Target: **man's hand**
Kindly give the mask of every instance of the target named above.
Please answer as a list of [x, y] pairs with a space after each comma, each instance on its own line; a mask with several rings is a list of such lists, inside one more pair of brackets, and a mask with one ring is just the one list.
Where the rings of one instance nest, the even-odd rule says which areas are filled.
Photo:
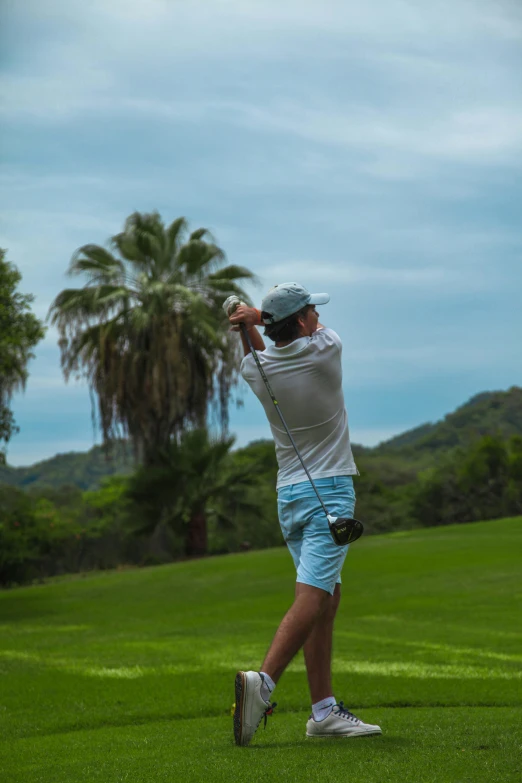
[[240, 331], [239, 323], [244, 323], [247, 329], [250, 330], [259, 323], [259, 311], [254, 308], [251, 308], [242, 303], [240, 303], [235, 311], [229, 315], [229, 321], [233, 326], [231, 331]]
[[[231, 331], [240, 332], [241, 339], [243, 346], [245, 356], [251, 352], [251, 344], [256, 351], [265, 351], [265, 346], [262, 338], [255, 326], [260, 323], [260, 312], [254, 308], [248, 307], [245, 303], [241, 302], [238, 296], [232, 295], [227, 298], [223, 304], [223, 309], [229, 317], [229, 320], [232, 325]], [[246, 333], [241, 329], [240, 324], [243, 324], [250, 333], [247, 340]]]

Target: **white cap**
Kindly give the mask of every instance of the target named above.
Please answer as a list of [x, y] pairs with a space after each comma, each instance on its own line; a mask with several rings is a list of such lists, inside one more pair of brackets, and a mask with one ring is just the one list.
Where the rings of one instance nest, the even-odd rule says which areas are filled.
[[300, 284], [292, 282], [277, 285], [270, 289], [262, 301], [261, 308], [262, 313], [268, 313], [268, 316], [263, 317], [263, 323], [268, 324], [276, 323], [288, 317], [297, 312], [307, 305], [321, 305], [329, 302], [330, 297], [327, 293], [312, 294]]

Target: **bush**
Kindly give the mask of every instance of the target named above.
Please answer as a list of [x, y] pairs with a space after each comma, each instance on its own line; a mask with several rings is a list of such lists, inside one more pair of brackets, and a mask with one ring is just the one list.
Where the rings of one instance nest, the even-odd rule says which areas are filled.
[[497, 518], [522, 513], [522, 438], [516, 436], [507, 441], [487, 435], [476, 442], [466, 451], [458, 450], [451, 455], [437, 468], [420, 475], [419, 483], [413, 494], [412, 511], [413, 522], [417, 525], [428, 526], [458, 523]]
[[21, 491], [11, 487], [1, 487], [0, 495], [0, 584], [7, 585], [15, 582], [24, 581], [24, 577], [27, 567], [39, 554], [39, 540], [34, 518], [34, 503]]
[[71, 553], [77, 561], [77, 554], [80, 549], [83, 532], [77, 520], [77, 514], [68, 514], [56, 508], [52, 502], [45, 498], [36, 499], [18, 489], [3, 486], [0, 490], [0, 577], [0, 584], [5, 585], [30, 581], [56, 572], [57, 565], [66, 553], [68, 554], [66, 570], [74, 570], [71, 566]]

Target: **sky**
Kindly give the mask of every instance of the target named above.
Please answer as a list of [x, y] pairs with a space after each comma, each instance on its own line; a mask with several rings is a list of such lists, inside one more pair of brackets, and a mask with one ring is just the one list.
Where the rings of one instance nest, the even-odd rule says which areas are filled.
[[[353, 441], [370, 446], [425, 422], [436, 421], [479, 392], [522, 385], [522, 177], [522, 6], [515, 0], [441, 0], [436, 3], [397, 0], [193, 0], [4, 0], [0, 8], [0, 245], [24, 275], [20, 290], [35, 294], [34, 312], [44, 320], [55, 295], [72, 284], [65, 273], [74, 250], [86, 243], [105, 244], [133, 211], [159, 211], [167, 223], [183, 214], [193, 227], [209, 227], [230, 262], [248, 266], [260, 280], [249, 292], [257, 303], [272, 284], [297, 280], [313, 292], [329, 291], [332, 301], [319, 310], [322, 322], [338, 331], [343, 341], [343, 382]], [[89, 391], [84, 384], [62, 379], [56, 330], [51, 327], [36, 349], [25, 394], [16, 394], [12, 408], [21, 431], [8, 445], [8, 463], [26, 466], [58, 453], [88, 450], [101, 436], [92, 427]], [[243, 407], [231, 407], [231, 429], [240, 445], [270, 435], [260, 404], [242, 387]]]

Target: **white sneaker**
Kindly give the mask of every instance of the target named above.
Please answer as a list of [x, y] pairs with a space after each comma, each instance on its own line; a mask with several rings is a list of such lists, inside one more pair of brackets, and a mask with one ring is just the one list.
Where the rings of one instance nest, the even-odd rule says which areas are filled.
[[309, 737], [342, 737], [363, 736], [383, 733], [378, 725], [367, 724], [363, 722], [345, 708], [342, 701], [333, 707], [329, 715], [323, 720], [318, 722], [314, 720], [312, 715], [307, 723], [306, 734]]
[[239, 671], [236, 676], [235, 683], [235, 706], [233, 719], [234, 733], [236, 745], [245, 746], [249, 744], [263, 717], [266, 723], [267, 716], [272, 714], [273, 709], [276, 705], [265, 701], [260, 694], [263, 678], [260, 673], [252, 671], [245, 672]]

